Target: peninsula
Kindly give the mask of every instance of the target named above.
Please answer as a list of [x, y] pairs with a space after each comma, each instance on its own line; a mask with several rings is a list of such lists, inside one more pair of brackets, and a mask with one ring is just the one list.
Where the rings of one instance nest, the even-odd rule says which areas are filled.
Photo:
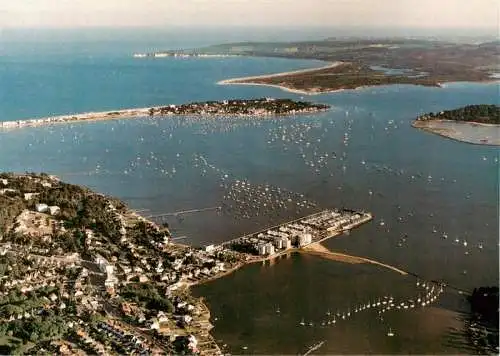
[[417, 128], [449, 138], [464, 142], [477, 144], [492, 145], [500, 145], [500, 106], [494, 105], [471, 105], [451, 110], [443, 111], [436, 113], [429, 113], [418, 117], [412, 124], [413, 127]]
[[494, 80], [493, 76], [499, 69], [498, 65], [500, 57], [500, 42], [496, 41], [480, 43], [460, 43], [410, 38], [383, 38], [377, 39], [355, 38], [328, 38], [323, 40], [294, 42], [244, 42], [223, 44], [200, 48], [177, 50], [170, 50], [143, 54], [135, 57], [144, 58], [172, 57], [174, 58], [224, 56], [253, 56], [298, 59], [308, 59], [321, 60], [335, 65], [310, 70], [223, 80], [219, 84], [236, 84], [269, 85], [303, 94], [315, 94], [369, 86], [399, 84], [409, 84], [438, 87], [444, 82], [471, 81], [478, 82]]
[[7, 129], [17, 128], [29, 126], [37, 126], [60, 123], [101, 120], [120, 119], [143, 117], [164, 116], [178, 115], [183, 116], [204, 116], [208, 117], [227, 116], [261, 117], [280, 116], [313, 113], [328, 110], [329, 106], [324, 104], [319, 104], [301, 101], [294, 101], [290, 99], [258, 98], [260, 99], [233, 99], [218, 101], [195, 102], [179, 105], [172, 105], [109, 111], [64, 115], [41, 118], [0, 122], [0, 128]]
[[[192, 296], [189, 287], [227, 275], [248, 263], [259, 262], [309, 246], [314, 250], [313, 244], [346, 231], [371, 220], [371, 214], [362, 212], [327, 210], [254, 234], [239, 238], [220, 245], [198, 248], [174, 243], [169, 231], [142, 217], [119, 200], [79, 186], [64, 183], [54, 176], [30, 173], [22, 174], [0, 173], [0, 350], [2, 354], [34, 353], [55, 354], [63, 353], [92, 354], [190, 354], [211, 355], [223, 354], [210, 334], [210, 313], [203, 301]], [[365, 259], [355, 258], [355, 263], [379, 263]], [[341, 254], [337, 259], [351, 261], [354, 257]]]

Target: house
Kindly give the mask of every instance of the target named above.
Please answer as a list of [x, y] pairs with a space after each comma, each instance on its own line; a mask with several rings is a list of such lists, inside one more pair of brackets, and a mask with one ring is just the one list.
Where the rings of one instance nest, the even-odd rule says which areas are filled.
[[205, 246], [204, 249], [205, 252], [211, 252], [215, 251], [215, 246], [212, 244]]
[[14, 189], [4, 188], [5, 189], [0, 189], [0, 194], [11, 193], [15, 193], [18, 191]]
[[159, 323], [163, 323], [168, 322], [168, 318], [167, 317], [163, 311], [159, 311], [157, 315], [158, 321]]
[[50, 215], [55, 215], [59, 214], [60, 210], [61, 209], [57, 206], [49, 206], [48, 209]]
[[104, 257], [99, 254], [97, 254], [95, 260], [95, 262], [102, 273], [106, 273], [107, 272], [107, 268], [106, 268], [109, 264], [107, 260]]
[[39, 195], [39, 193], [24, 193], [24, 200], [30, 200], [35, 196]]
[[8, 180], [6, 179], [0, 179], [0, 183], [5, 186], [8, 185]]
[[188, 346], [187, 344], [188, 349], [194, 353], [196, 353], [198, 352], [197, 347], [198, 342], [195, 336], [193, 335], [189, 335], [188, 338]]
[[159, 330], [160, 328], [160, 327], [159, 323], [157, 319], [154, 318], [152, 319], [146, 323], [148, 327], [152, 330]]
[[47, 206], [49, 205], [42, 203], [40, 203], [35, 205], [35, 210], [38, 212], [43, 213], [47, 212], [49, 207]]
[[189, 315], [183, 315], [182, 320], [182, 321], [184, 325], [189, 325], [191, 323], [192, 319], [193, 318]]

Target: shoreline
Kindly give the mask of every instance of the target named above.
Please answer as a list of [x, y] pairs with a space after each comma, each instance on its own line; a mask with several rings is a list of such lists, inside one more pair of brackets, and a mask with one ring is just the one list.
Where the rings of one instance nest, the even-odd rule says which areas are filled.
[[347, 90], [356, 90], [367, 86], [362, 86], [352, 89], [348, 89], [342, 88], [330, 90], [320, 91], [309, 91], [287, 87], [276, 84], [252, 83], [254, 82], [230, 82], [220, 81], [215, 84], [220, 85], [237, 85], [256, 86], [260, 86], [271, 87], [279, 89], [283, 91], [295, 94], [306, 95], [312, 96], [313, 95], [327, 94], [332, 93], [341, 92]]
[[260, 79], [274, 78], [284, 76], [314, 72], [320, 70], [328, 69], [336, 67], [343, 64], [345, 62], [338, 61], [334, 62], [330, 62], [330, 64], [320, 67], [304, 69], [295, 70], [291, 71], [259, 75], [233, 78], [225, 79], [216, 83], [218, 84], [230, 84], [236, 81], [242, 81]]
[[472, 81], [454, 80], [441, 82], [437, 82], [433, 85], [414, 83], [403, 83], [381, 84], [368, 85], [364, 84], [351, 88], [323, 89], [319, 88], [303, 89], [299, 89], [278, 84], [263, 83], [257, 82], [252, 82], [252, 80], [257, 80], [277, 78], [298, 74], [305, 74], [332, 68], [339, 66], [348, 62], [337, 61], [325, 66], [314, 68], [276, 73], [242, 77], [231, 78], [220, 80], [215, 83], [218, 85], [243, 85], [262, 86], [276, 88], [286, 92], [302, 95], [311, 95], [330, 94], [350, 90], [358, 90], [366, 88], [389, 85], [405, 85], [428, 86], [440, 88], [447, 88], [449, 84], [458, 83], [472, 83], [489, 84], [500, 83], [500, 79], [494, 78], [490, 78], [483, 80]]
[[267, 74], [252, 76], [231, 78], [222, 80], [215, 83], [218, 85], [245, 85], [260, 86], [271, 87], [295, 94], [306, 95], [314, 95], [339, 92], [346, 90], [348, 90], [343, 88], [321, 91], [305, 90], [288, 87], [276, 84], [254, 83], [248, 81], [262, 79], [277, 78], [297, 74], [301, 74], [313, 72], [320, 70], [330, 69], [341, 65], [345, 62], [337, 61], [325, 66], [314, 68]]
[[418, 120], [414, 120], [411, 124], [412, 127], [433, 134], [458, 142], [474, 145], [483, 146], [489, 146], [496, 147], [500, 146], [500, 138], [495, 137], [499, 142], [490, 142], [488, 138], [483, 138], [488, 141], [483, 142], [471, 139], [467, 137], [462, 137], [457, 131], [452, 128], [438, 127], [433, 127], [432, 124], [444, 124], [448, 123], [466, 125], [464, 126], [471, 127], [498, 128], [500, 131], [500, 125], [474, 122], [463, 122], [452, 120], [430, 120], [426, 121]]

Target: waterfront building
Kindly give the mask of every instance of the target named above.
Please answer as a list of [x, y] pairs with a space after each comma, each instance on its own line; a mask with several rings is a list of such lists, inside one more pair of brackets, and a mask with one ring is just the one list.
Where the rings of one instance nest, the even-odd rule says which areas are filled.
[[299, 247], [301, 247], [310, 244], [312, 241], [312, 235], [309, 233], [304, 233], [299, 235], [298, 236], [298, 243]]
[[275, 253], [275, 251], [274, 247], [272, 243], [267, 243], [265, 246], [265, 252], [266, 254], [271, 255]]
[[288, 238], [284, 237], [283, 239], [282, 237], [282, 241], [283, 249], [290, 249], [291, 247], [291, 240]]
[[260, 244], [257, 246], [258, 254], [261, 255], [265, 255], [266, 253], [266, 244]]

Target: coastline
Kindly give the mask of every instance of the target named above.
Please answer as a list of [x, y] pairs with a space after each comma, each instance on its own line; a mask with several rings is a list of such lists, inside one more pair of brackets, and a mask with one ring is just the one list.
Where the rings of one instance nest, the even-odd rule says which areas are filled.
[[314, 95], [339, 92], [346, 90], [342, 88], [331, 90], [303, 90], [284, 86], [276, 84], [271, 84], [248, 82], [254, 80], [262, 79], [277, 78], [297, 74], [303, 74], [336, 67], [343, 64], [345, 62], [337, 61], [325, 66], [313, 68], [268, 74], [252, 76], [232, 78], [221, 80], [215, 83], [218, 85], [243, 85], [260, 86], [271, 87], [295, 94], [306, 95]]
[[[233, 79], [226, 80], [220, 81], [215, 84], [222, 85], [237, 85], [258, 86], [271, 87], [283, 90], [283, 91], [295, 94], [306, 95], [311, 95], [309, 96], [315, 95], [340, 92], [350, 89], [339, 88], [341, 89], [328, 90], [322, 91], [321, 90], [315, 91], [309, 91], [292, 88], [275, 84], [254, 83], [252, 82], [228, 82]], [[366, 86], [361, 86], [353, 89], [353, 90], [360, 89]], [[240, 78], [234, 78], [239, 79]]]
[[279, 77], [283, 76], [313, 72], [320, 70], [328, 69], [336, 67], [344, 63], [345, 62], [337, 61], [321, 67], [312, 68], [283, 72], [251, 76], [232, 78], [219, 81], [217, 84], [230, 84], [236, 81], [243, 81], [259, 79], [263, 79]]
[[476, 140], [470, 137], [464, 136], [459, 132], [452, 128], [448, 127], [439, 127], [440, 124], [454, 124], [463, 125], [468, 128], [480, 127], [486, 129], [492, 129], [497, 128], [500, 132], [500, 125], [472, 122], [463, 122], [451, 120], [429, 120], [425, 121], [419, 120], [414, 120], [411, 124], [412, 127], [455, 141], [474, 145], [491, 146], [500, 146], [500, 135], [494, 135], [493, 140], [497, 141], [490, 142], [491, 137], [487, 136], [482, 139]]

